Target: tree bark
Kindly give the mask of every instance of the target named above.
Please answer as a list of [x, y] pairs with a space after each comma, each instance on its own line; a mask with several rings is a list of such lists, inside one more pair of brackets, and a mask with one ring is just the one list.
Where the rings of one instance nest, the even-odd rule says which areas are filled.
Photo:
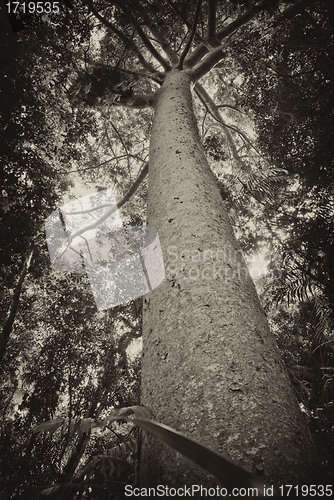
[[[166, 280], [144, 298], [143, 319], [142, 403], [152, 410], [155, 420], [170, 426], [220, 453], [226, 458], [256, 474], [262, 475], [267, 484], [299, 484], [307, 478], [313, 450], [309, 435], [275, 342], [232, 229], [225, 207], [201, 146], [192, 104], [190, 75], [185, 71], [172, 70], [168, 75], [156, 99], [150, 150], [147, 224], [158, 231], [165, 262]], [[142, 447], [142, 486], [166, 485], [174, 487], [187, 484], [216, 485], [214, 479], [177, 453], [147, 435]]]

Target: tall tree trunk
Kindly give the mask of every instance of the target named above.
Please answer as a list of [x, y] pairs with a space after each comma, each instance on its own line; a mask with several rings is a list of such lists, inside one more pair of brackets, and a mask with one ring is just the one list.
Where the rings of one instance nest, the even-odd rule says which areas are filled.
[[[166, 267], [166, 280], [144, 299], [143, 324], [142, 402], [153, 411], [155, 420], [168, 425], [222, 454], [226, 458], [254, 473], [261, 474], [267, 482], [299, 484], [307, 475], [312, 453], [310, 438], [275, 342], [232, 229], [214, 177], [209, 168], [200, 141], [192, 105], [189, 73], [175, 70], [168, 74], [156, 101], [149, 160], [148, 225], [158, 231]], [[143, 444], [142, 459], [142, 484], [147, 487], [162, 483], [171, 486], [190, 484], [214, 485], [212, 478], [175, 452], [148, 436]]]

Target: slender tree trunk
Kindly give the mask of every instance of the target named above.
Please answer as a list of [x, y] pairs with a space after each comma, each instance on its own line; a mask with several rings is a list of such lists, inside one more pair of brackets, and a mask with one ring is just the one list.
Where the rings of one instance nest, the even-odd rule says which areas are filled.
[[12, 329], [18, 308], [23, 284], [26, 276], [28, 272], [33, 252], [32, 250], [27, 257], [24, 262], [23, 267], [14, 292], [12, 301], [8, 316], [3, 326], [2, 331], [0, 337], [0, 363], [4, 356]]
[[[148, 225], [158, 231], [166, 266], [166, 280], [144, 299], [143, 325], [142, 403], [151, 409], [156, 420], [166, 424], [222, 454], [226, 458], [254, 473], [262, 475], [267, 483], [301, 484], [307, 475], [312, 453], [310, 438], [275, 342], [232, 229], [214, 177], [209, 169], [199, 138], [190, 89], [191, 82], [187, 72], [175, 70], [169, 73], [157, 97], [151, 140], [149, 166]], [[214, 480], [180, 455], [147, 436], [143, 444], [142, 459], [142, 486], [161, 484], [172, 486], [190, 484], [215, 485]]]

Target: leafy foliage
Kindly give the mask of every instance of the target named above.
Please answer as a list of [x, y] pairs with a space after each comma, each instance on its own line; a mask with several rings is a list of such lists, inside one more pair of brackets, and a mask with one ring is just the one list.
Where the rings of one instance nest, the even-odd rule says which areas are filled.
[[[262, 498], [262, 482], [241, 468], [224, 459], [221, 455], [212, 451], [208, 448], [185, 436], [171, 428], [148, 419], [152, 416], [150, 412], [145, 406], [132, 406], [114, 410], [104, 421], [93, 421], [89, 419], [81, 419], [76, 422], [71, 422], [61, 419], [53, 420], [42, 423], [34, 429], [33, 433], [53, 433], [62, 426], [62, 432], [70, 425], [70, 432], [88, 432], [97, 427], [101, 428], [109, 425], [113, 422], [126, 421], [152, 434], [161, 441], [189, 458], [197, 464], [206, 469], [218, 479], [221, 485], [225, 487], [238, 485], [242, 487], [258, 488]], [[81, 469], [70, 483], [54, 485], [44, 488], [37, 492], [37, 497], [52, 496], [57, 492], [57, 498], [66, 491], [72, 495], [78, 492], [86, 492], [89, 484], [90, 492], [94, 491], [94, 484], [91, 480], [93, 475], [96, 479], [115, 475], [119, 480], [124, 472], [128, 473], [135, 459], [138, 460], [138, 448], [140, 444], [140, 433], [137, 432], [137, 439], [129, 438], [134, 428], [132, 428], [126, 438], [121, 437], [122, 443], [108, 450], [104, 454], [96, 455], [85, 465]], [[275, 493], [275, 499], [279, 495]]]

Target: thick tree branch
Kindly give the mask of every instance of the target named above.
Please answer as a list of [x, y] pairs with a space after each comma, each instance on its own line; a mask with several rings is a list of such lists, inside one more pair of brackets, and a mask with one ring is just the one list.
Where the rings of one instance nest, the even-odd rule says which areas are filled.
[[188, 52], [190, 48], [195, 35], [200, 12], [202, 3], [202, 0], [198, 0], [197, 4], [193, 23], [191, 31], [185, 47], [180, 57], [179, 66], [178, 64], [178, 69], [182, 70], [183, 68], [183, 63]]
[[151, 54], [161, 65], [164, 69], [166, 71], [170, 70], [171, 68], [168, 62], [163, 57], [155, 48], [147, 36], [138, 23], [136, 23], [135, 26], [137, 32], [143, 43], [147, 49]]
[[162, 49], [165, 53], [167, 56], [171, 66], [173, 67], [177, 66], [179, 61], [179, 57], [172, 47], [170, 43], [164, 38], [158, 30], [156, 25], [154, 25], [149, 28], [155, 40], [160, 44]]
[[202, 77], [206, 74], [219, 62], [226, 56], [225, 50], [227, 47], [227, 45], [221, 45], [215, 48], [214, 48], [203, 58], [201, 62], [194, 67], [190, 72], [192, 81], [196, 82]]
[[165, 37], [157, 25], [148, 19], [147, 18], [146, 24], [152, 35], [156, 41], [160, 44], [162, 49], [168, 58], [169, 61], [172, 66], [175, 67], [179, 64], [179, 57], [172, 47], [169, 41]]
[[25, 260], [19, 279], [15, 288], [9, 313], [2, 330], [0, 340], [0, 363], [5, 353], [10, 335], [12, 331], [12, 327], [15, 319], [18, 308], [20, 296], [22, 291], [22, 286], [30, 266], [31, 260], [33, 255], [33, 251], [31, 251], [28, 256]]
[[178, 8], [176, 4], [171, 0], [167, 0], [168, 3], [173, 9], [180, 19], [190, 31], [191, 28], [191, 25], [183, 15], [179, 9]]
[[264, 0], [258, 4], [253, 5], [251, 9], [247, 11], [217, 33], [217, 37], [220, 42], [233, 33], [252, 19], [258, 14], [265, 9], [265, 4], [266, 0]]
[[[167, 2], [168, 2], [179, 17], [180, 19], [189, 30], [191, 30], [192, 26], [188, 21], [183, 15], [175, 4], [171, 0], [167, 0]], [[199, 41], [203, 46], [207, 48], [208, 52], [212, 47], [211, 43], [200, 36], [198, 32], [195, 32], [195, 39]]]
[[91, 12], [102, 24], [108, 28], [126, 44], [131, 48], [137, 57], [142, 66], [147, 70], [153, 74], [157, 72], [153, 65], [147, 61], [133, 40], [127, 36], [99, 13], [93, 5], [92, 0], [87, 0], [87, 4]]
[[[176, 66], [178, 63], [179, 58], [175, 51], [173, 50], [169, 41], [162, 32], [158, 26], [147, 14], [145, 8], [141, 7], [140, 10], [140, 17], [143, 19], [146, 26], [150, 31], [155, 40], [159, 43], [161, 47], [167, 56], [171, 65]], [[133, 17], [127, 8], [121, 0], [117, 2], [112, 2], [119, 6], [127, 15], [130, 15], [132, 20], [133, 20]], [[135, 21], [132, 21], [135, 26], [135, 30], [137, 25]]]
[[[150, 53], [161, 65], [165, 69], [163, 70], [167, 71], [171, 69], [169, 64], [159, 52], [155, 48], [152, 44], [144, 31], [143, 31], [136, 18], [130, 10], [128, 6], [125, 1], [119, 0], [114, 0], [109, 3], [111, 3], [119, 7], [122, 11], [128, 18], [136, 30], [143, 43], [146, 48]], [[144, 18], [144, 23], [146, 18], [144, 10], [140, 13]]]
[[207, 37], [210, 42], [214, 42], [216, 39], [216, 0], [208, 0], [208, 37]]
[[[263, 4], [266, 2], [264, 1], [252, 7], [252, 9], [246, 12], [233, 21], [227, 26], [225, 27], [216, 34], [216, 37], [220, 43], [227, 37], [233, 33], [239, 28], [248, 22], [256, 16], [260, 12], [264, 9]], [[194, 50], [188, 57], [186, 61], [187, 63], [187, 67], [193, 67], [197, 63], [207, 54], [208, 50], [206, 46], [201, 45]]]

